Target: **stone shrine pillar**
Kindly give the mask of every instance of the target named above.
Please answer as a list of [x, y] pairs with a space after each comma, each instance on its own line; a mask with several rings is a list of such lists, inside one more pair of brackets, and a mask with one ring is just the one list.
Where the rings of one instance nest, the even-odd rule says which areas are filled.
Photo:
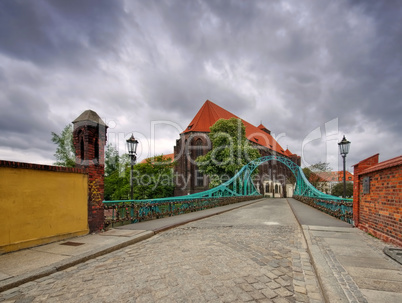
[[86, 110], [72, 122], [74, 126], [73, 133], [73, 141], [75, 149], [76, 161], [76, 167], [86, 169], [88, 174], [88, 224], [90, 232], [96, 232], [104, 229], [104, 210], [103, 206], [104, 192], [104, 150], [106, 143], [107, 126], [98, 115], [97, 113], [91, 110]]

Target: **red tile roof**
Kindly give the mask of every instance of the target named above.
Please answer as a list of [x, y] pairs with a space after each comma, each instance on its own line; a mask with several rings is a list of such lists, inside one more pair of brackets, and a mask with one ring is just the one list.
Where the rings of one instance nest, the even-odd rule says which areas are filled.
[[270, 133], [270, 132], [262, 123], [256, 128], [258, 128], [266, 132]]
[[396, 166], [402, 165], [402, 155], [379, 163], [378, 163], [366, 169], [359, 173], [359, 175], [380, 170], [385, 169]]
[[[343, 181], [343, 171], [333, 171], [331, 172], [318, 172], [314, 173], [317, 174], [322, 181], [323, 182], [339, 182]], [[353, 181], [353, 174], [352, 174], [348, 171], [346, 171], [346, 181]]]
[[308, 180], [313, 183], [314, 182], [326, 182], [328, 181], [324, 179], [316, 173], [312, 172], [309, 177]]
[[[172, 163], [174, 160], [174, 153], [172, 153], [170, 154], [162, 155], [164, 161], [165, 160], [171, 160]], [[144, 159], [139, 163], [144, 164], [148, 162], [151, 162], [152, 163], [154, 157], [151, 157], [149, 158]]]
[[285, 155], [287, 155], [289, 157], [295, 154], [291, 153], [289, 149], [287, 148], [285, 151]]
[[260, 128], [258, 128], [261, 126], [266, 129], [262, 124], [258, 127], [256, 127], [248, 122], [242, 119], [219, 106], [212, 102], [207, 100], [190, 123], [186, 129], [182, 133], [195, 132], [210, 132], [210, 127], [214, 125], [221, 118], [225, 119], [236, 118], [241, 119], [246, 128], [246, 138], [251, 141], [257, 144], [268, 148], [275, 151], [280, 154], [288, 156], [289, 155], [285, 151], [276, 141], [270, 134]]

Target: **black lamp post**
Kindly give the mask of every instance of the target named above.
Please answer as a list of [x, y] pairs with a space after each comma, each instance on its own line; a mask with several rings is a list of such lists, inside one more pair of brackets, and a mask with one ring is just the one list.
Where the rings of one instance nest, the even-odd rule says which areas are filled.
[[351, 142], [346, 139], [344, 135], [343, 138], [340, 143], [338, 143], [340, 151], [340, 153], [343, 158], [343, 198], [346, 198], [346, 172], [345, 168], [346, 160], [346, 155], [348, 154], [350, 147]]
[[126, 139], [128, 150], [128, 151], [131, 161], [130, 181], [130, 199], [133, 200], [133, 165], [135, 164], [136, 158], [136, 154], [138, 143], [138, 141], [134, 138], [133, 133], [130, 138], [127, 141]]

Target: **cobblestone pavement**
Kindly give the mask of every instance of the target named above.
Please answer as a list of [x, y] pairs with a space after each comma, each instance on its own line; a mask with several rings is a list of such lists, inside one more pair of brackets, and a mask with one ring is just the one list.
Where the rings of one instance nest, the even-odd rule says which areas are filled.
[[92, 260], [10, 290], [0, 294], [0, 302], [171, 302], [323, 302], [316, 277], [309, 258], [302, 233], [285, 199], [268, 199], [261, 202], [173, 229], [126, 248]]

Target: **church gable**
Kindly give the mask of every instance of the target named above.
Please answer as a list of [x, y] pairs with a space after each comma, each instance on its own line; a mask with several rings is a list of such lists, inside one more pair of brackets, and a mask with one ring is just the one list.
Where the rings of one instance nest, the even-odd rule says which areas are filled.
[[209, 100], [207, 100], [186, 128], [182, 133], [183, 134], [194, 132], [200, 132], [209, 133], [211, 128], [220, 118], [227, 119], [233, 118], [241, 119], [246, 128], [246, 138], [250, 141], [258, 145], [269, 149], [277, 153], [285, 156], [289, 155], [278, 143], [271, 135], [270, 131], [265, 126], [261, 125], [257, 127], [246, 121], [217, 105]]

